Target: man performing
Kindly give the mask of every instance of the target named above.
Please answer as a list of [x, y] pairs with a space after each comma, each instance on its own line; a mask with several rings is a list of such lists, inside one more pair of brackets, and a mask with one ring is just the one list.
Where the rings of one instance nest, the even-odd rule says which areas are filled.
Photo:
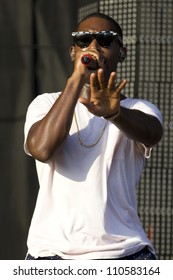
[[162, 136], [162, 116], [156, 106], [144, 100], [125, 97], [122, 92], [127, 82], [125, 78], [116, 86], [116, 74], [117, 64], [125, 59], [126, 51], [123, 45], [123, 37], [121, 28], [115, 20], [103, 13], [95, 13], [87, 16], [79, 23], [76, 31], [72, 33], [74, 44], [70, 49], [71, 60], [74, 64], [73, 72], [68, 79], [62, 92], [47, 93], [37, 96], [30, 105], [27, 112], [25, 127], [25, 152], [35, 159], [40, 188], [28, 236], [28, 251], [26, 259], [149, 259], [156, 259], [155, 251], [140, 222], [137, 211], [136, 188], [145, 165], [145, 160], [150, 157], [152, 148], [158, 143]]

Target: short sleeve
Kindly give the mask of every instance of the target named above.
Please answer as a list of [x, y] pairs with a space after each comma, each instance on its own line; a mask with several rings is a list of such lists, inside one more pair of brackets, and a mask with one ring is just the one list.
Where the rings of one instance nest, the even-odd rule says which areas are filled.
[[[155, 117], [159, 120], [161, 124], [163, 123], [163, 119], [162, 115], [160, 111], [155, 105], [148, 101], [141, 99], [137, 99], [127, 98], [121, 101], [121, 106], [130, 109], [135, 109], [147, 114], [151, 115]], [[145, 145], [142, 143], [138, 143], [138, 147], [140, 145], [144, 151], [144, 154], [145, 158], [150, 158], [152, 149], [152, 147], [149, 147]]]
[[28, 154], [30, 155], [28, 150], [27, 148], [26, 141], [28, 134], [29, 131], [33, 124], [40, 120], [44, 118], [44, 117], [49, 111], [55, 102], [58, 97], [59, 97], [60, 93], [54, 93], [48, 94], [50, 93], [45, 93], [40, 95], [39, 95], [33, 100], [29, 106], [26, 114], [26, 118], [24, 128], [24, 151]]
[[121, 101], [121, 106], [127, 108], [131, 109], [135, 109], [141, 111], [145, 113], [156, 117], [160, 122], [162, 125], [163, 119], [162, 115], [160, 111], [155, 105], [148, 101], [141, 99], [137, 99], [127, 98]]

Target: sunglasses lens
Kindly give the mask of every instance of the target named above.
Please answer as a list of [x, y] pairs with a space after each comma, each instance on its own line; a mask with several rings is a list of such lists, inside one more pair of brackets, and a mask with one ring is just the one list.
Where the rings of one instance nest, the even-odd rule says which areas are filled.
[[81, 48], [85, 48], [88, 47], [94, 38], [96, 39], [98, 44], [102, 47], [109, 47], [112, 43], [115, 37], [115, 33], [114, 35], [112, 31], [100, 31], [102, 32], [94, 33], [78, 33], [74, 35], [73, 36], [75, 44]]
[[89, 34], [77, 34], [74, 38], [74, 40], [75, 44], [81, 48], [84, 48], [89, 46], [92, 40], [92, 36]]
[[100, 46], [105, 47], [109, 47], [112, 43], [114, 39], [114, 36], [112, 34], [108, 33], [105, 33], [99, 34], [99, 32], [96, 36], [96, 40], [97, 40]]

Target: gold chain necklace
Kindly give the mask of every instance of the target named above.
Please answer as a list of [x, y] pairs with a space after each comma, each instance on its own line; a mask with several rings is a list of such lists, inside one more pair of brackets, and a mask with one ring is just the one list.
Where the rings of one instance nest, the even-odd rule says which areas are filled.
[[94, 146], [99, 142], [102, 137], [107, 125], [108, 121], [108, 120], [106, 121], [104, 126], [97, 140], [92, 144], [85, 144], [82, 139], [79, 127], [77, 120], [76, 114], [74, 111], [74, 117], [77, 129], [78, 138], [79, 142], [79, 144], [83, 146], [83, 147], [90, 148]]

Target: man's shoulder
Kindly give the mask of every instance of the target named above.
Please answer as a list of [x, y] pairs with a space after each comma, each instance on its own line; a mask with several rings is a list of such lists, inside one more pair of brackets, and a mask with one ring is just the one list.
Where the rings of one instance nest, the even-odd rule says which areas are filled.
[[140, 99], [134, 98], [127, 97], [127, 98], [121, 101], [121, 106], [129, 109], [133, 109], [141, 111], [147, 114], [152, 115], [158, 118], [162, 124], [162, 115], [159, 109], [156, 105], [149, 101], [144, 99], [138, 98]]
[[53, 92], [51, 93], [44, 93], [37, 95], [38, 96], [34, 99], [49, 99], [47, 100], [52, 99], [57, 99], [61, 93], [62, 92]]
[[121, 99], [121, 104], [122, 106], [126, 106], [130, 108], [141, 107], [141, 106], [156, 107], [154, 104], [147, 100], [139, 98], [134, 98], [128, 97], [126, 98], [122, 100]]

